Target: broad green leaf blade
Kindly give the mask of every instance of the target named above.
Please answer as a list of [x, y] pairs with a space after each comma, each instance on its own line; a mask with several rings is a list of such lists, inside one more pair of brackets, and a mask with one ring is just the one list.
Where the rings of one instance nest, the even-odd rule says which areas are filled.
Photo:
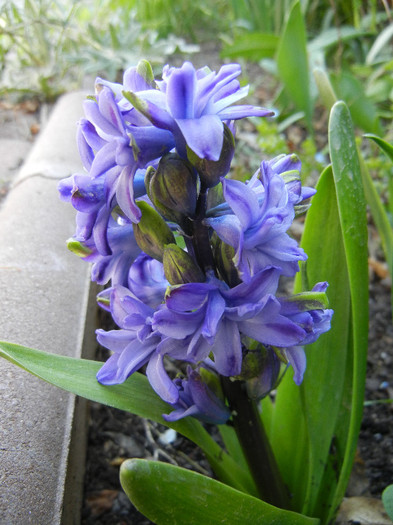
[[376, 135], [369, 133], [370, 134], [365, 134], [364, 136], [371, 139], [375, 141], [390, 159], [393, 163], [393, 146], [389, 143], [380, 137]]
[[[368, 203], [370, 207], [373, 218], [381, 238], [382, 245], [389, 270], [390, 275], [393, 276], [393, 232], [386, 212], [365, 164], [360, 156], [361, 164], [361, 170], [366, 197]], [[376, 142], [391, 160], [393, 163], [393, 146], [378, 136], [370, 134], [366, 134], [365, 137], [370, 138]], [[392, 306], [393, 304], [393, 287], [392, 289]]]
[[330, 111], [331, 108], [337, 100], [337, 98], [326, 71], [321, 68], [315, 68], [313, 71], [314, 78], [318, 89], [319, 94], [324, 105]]
[[273, 58], [276, 52], [279, 40], [279, 36], [268, 33], [247, 33], [246, 35], [242, 35], [236, 38], [232, 45], [224, 47], [221, 53], [221, 57], [226, 58], [243, 58], [252, 61], [258, 61], [264, 58]]
[[[337, 206], [337, 201], [331, 167], [327, 168], [322, 174], [317, 186], [317, 192], [312, 201], [312, 205], [307, 214], [302, 241], [302, 246], [308, 255], [305, 271], [306, 289], [310, 289], [315, 283], [326, 280], [330, 283], [327, 293], [331, 307], [334, 311], [331, 330], [321, 336], [317, 342], [306, 347], [307, 367], [303, 383], [299, 388], [292, 380], [292, 370], [289, 371], [277, 390], [276, 403], [273, 416], [271, 440], [283, 476], [293, 495], [293, 509], [308, 514], [312, 511], [313, 502], [318, 492], [338, 415], [344, 382], [350, 311], [350, 297], [345, 255]], [[296, 281], [295, 292], [302, 291], [301, 278]]]
[[[322, 523], [329, 523], [343, 497], [352, 465], [362, 413], [367, 345], [368, 301], [367, 230], [365, 201], [353, 130], [348, 108], [341, 102], [333, 106], [330, 124], [330, 144], [333, 167], [325, 170], [321, 177], [306, 220], [302, 245], [309, 257], [306, 266], [307, 289], [319, 281], [328, 281], [330, 285], [327, 293], [334, 313], [331, 330], [306, 349], [307, 369], [301, 388], [297, 388], [288, 375], [278, 389], [270, 436], [281, 471], [293, 494], [294, 509], [308, 515], [322, 517]], [[297, 277], [295, 291], [299, 291], [301, 278]]]
[[330, 77], [334, 90], [338, 98], [346, 102], [350, 111], [354, 124], [367, 132], [381, 134], [382, 132], [381, 125], [378, 118], [378, 113], [375, 105], [366, 94], [364, 86], [361, 81], [349, 72], [341, 72], [337, 74], [332, 73]]
[[[365, 163], [360, 155], [359, 155], [361, 171], [366, 198], [375, 224], [381, 239], [381, 242], [388, 268], [390, 276], [393, 276], [393, 231], [383, 204], [377, 192], [376, 188]], [[391, 289], [391, 296], [392, 314], [393, 312], [393, 286]]]
[[258, 499], [240, 492], [208, 477], [170, 464], [140, 459], [132, 459], [124, 462], [121, 467], [120, 478], [123, 488], [130, 499], [139, 510], [157, 525], [217, 525], [225, 523], [232, 525], [242, 525], [246, 524], [259, 525], [317, 525], [320, 521], [274, 507]]
[[93, 401], [117, 408], [160, 423], [174, 429], [198, 445], [206, 454], [218, 477], [230, 485], [256, 495], [256, 490], [248, 472], [241, 469], [233, 459], [225, 453], [196, 419], [188, 418], [172, 423], [168, 423], [162, 418], [162, 414], [171, 411], [171, 407], [159, 398], [152, 389], [146, 377], [139, 373], [135, 373], [123, 384], [111, 386], [102, 386], [96, 379], [96, 374], [103, 363], [57, 355], [6, 342], [0, 342], [0, 356], [10, 361], [36, 376], [58, 387]]
[[303, 16], [301, 10], [300, 2], [296, 1], [293, 5], [279, 43], [277, 54], [277, 65], [280, 77], [285, 87], [297, 109], [304, 112], [307, 125], [312, 134], [312, 122], [313, 104], [310, 89], [310, 85], [308, 61], [306, 42], [306, 31]]
[[382, 501], [386, 511], [390, 518], [393, 520], [393, 484], [388, 486], [387, 486], [384, 490], [382, 494]]
[[344, 495], [352, 467], [362, 418], [365, 384], [368, 341], [368, 266], [366, 205], [354, 132], [349, 110], [344, 102], [337, 102], [332, 108], [329, 124], [329, 147], [337, 194], [337, 199], [349, 275], [351, 298], [351, 310], [353, 354], [351, 361], [352, 367], [348, 368], [346, 375], [348, 381], [352, 370], [352, 390], [349, 394], [347, 388], [342, 406], [350, 405], [349, 416], [349, 429], [340, 417], [336, 433], [338, 437], [337, 449], [345, 450], [344, 459], [331, 509], [327, 515], [326, 523], [332, 518]]
[[366, 57], [365, 64], [369, 65], [373, 64], [376, 60], [376, 58], [381, 51], [386, 51], [387, 46], [389, 42], [393, 35], [393, 24], [390, 24], [386, 27], [385, 27], [375, 40], [368, 53]]
[[320, 51], [326, 52], [331, 47], [339, 45], [348, 40], [356, 38], [362, 38], [370, 33], [356, 29], [351, 26], [340, 25], [340, 27], [330, 28], [325, 30], [312, 40], [309, 42], [308, 46], [309, 52], [313, 52], [312, 53]]

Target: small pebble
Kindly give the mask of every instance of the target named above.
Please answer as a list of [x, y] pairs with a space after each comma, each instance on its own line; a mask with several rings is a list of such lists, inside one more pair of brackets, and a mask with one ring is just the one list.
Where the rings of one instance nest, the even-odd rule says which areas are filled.
[[176, 439], [177, 435], [177, 432], [172, 429], [168, 429], [168, 430], [161, 434], [159, 438], [159, 442], [165, 445], [165, 444], [169, 444], [173, 443]]

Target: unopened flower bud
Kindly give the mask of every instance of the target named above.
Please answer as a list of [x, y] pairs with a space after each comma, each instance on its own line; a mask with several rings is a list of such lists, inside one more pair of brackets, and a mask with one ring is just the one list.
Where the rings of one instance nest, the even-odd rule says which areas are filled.
[[175, 244], [170, 244], [165, 247], [163, 255], [163, 261], [165, 276], [168, 281], [171, 285], [176, 285], [194, 282], [205, 282], [205, 277], [202, 271], [190, 255], [178, 246]]
[[221, 276], [227, 283], [230, 287], [234, 287], [240, 283], [239, 275], [236, 267], [233, 261], [233, 259], [235, 252], [233, 247], [225, 243], [214, 234], [214, 248], [213, 252], [216, 265], [219, 272]]
[[248, 395], [251, 399], [260, 400], [270, 393], [269, 392], [275, 388], [279, 375], [281, 362], [276, 353], [273, 349], [260, 348], [255, 351], [251, 351], [247, 353], [243, 360], [242, 367], [242, 372], [241, 376], [246, 380], [247, 391]]
[[92, 250], [90, 249], [81, 242], [75, 239], [75, 238], [71, 238], [67, 240], [67, 248], [72, 252], [78, 256], [82, 258], [89, 256], [91, 254]]
[[153, 203], [163, 216], [169, 220], [173, 220], [173, 217], [183, 216], [194, 217], [197, 199], [197, 177], [190, 163], [183, 159], [178, 154], [170, 153], [162, 157], [160, 161], [157, 169], [154, 173], [150, 172], [145, 180], [149, 187], [148, 192]]
[[137, 204], [142, 213], [139, 223], [133, 225], [134, 235], [135, 239], [142, 251], [151, 257], [162, 262], [163, 260], [163, 253], [166, 245], [176, 242], [171, 230], [161, 215], [144, 201], [139, 201]]
[[224, 131], [223, 144], [220, 157], [217, 161], [210, 160], [205, 158], [199, 158], [191, 149], [187, 148], [187, 153], [188, 159], [198, 172], [201, 181], [205, 187], [210, 188], [215, 186], [220, 182], [220, 178], [226, 175], [229, 171], [232, 160], [234, 154], [235, 144], [233, 135], [229, 128], [224, 123]]

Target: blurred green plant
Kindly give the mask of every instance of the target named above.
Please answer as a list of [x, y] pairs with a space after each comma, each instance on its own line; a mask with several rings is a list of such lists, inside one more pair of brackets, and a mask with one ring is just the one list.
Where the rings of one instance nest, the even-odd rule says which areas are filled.
[[189, 41], [196, 42], [212, 37], [216, 38], [218, 33], [229, 31], [231, 25], [227, 2], [223, 0], [200, 0], [196, 3], [192, 0], [184, 0], [180, 2], [173, 0], [145, 0], [141, 2], [137, 0], [106, 0], [106, 4], [112, 8], [131, 9], [135, 11], [137, 20], [144, 30], [153, 30], [157, 32], [160, 38], [166, 38], [171, 35], [182, 37]]
[[[354, 123], [365, 131], [378, 134], [382, 133], [380, 118], [392, 118], [392, 46], [390, 41], [393, 34], [393, 25], [386, 25], [390, 15], [384, 8], [377, 10], [376, 2], [369, 1], [362, 20], [358, 20], [359, 2], [355, 1], [346, 3], [347, 9], [340, 2], [311, 2], [296, 0], [287, 11], [287, 16], [281, 20], [280, 30], [272, 23], [265, 22], [265, 26], [269, 30], [237, 35], [231, 44], [225, 46], [222, 52], [223, 57], [257, 61], [272, 73], [278, 77], [281, 82], [281, 89], [277, 95], [276, 104], [280, 111], [280, 119], [284, 119], [295, 112], [297, 118], [304, 117], [309, 133], [313, 134], [312, 120], [318, 92], [312, 73], [316, 67], [329, 75], [331, 83], [338, 97], [346, 102], [350, 109]], [[282, 6], [284, 2], [277, 2], [275, 7]]]
[[93, 75], [105, 73], [105, 77], [113, 81], [125, 67], [138, 62], [142, 56], [148, 56], [151, 62], [156, 65], [162, 64], [166, 57], [176, 52], [194, 52], [199, 48], [185, 44], [184, 40], [173, 35], [162, 39], [156, 30], [144, 28], [136, 19], [136, 14], [127, 2], [101, 2], [94, 0], [76, 3], [65, 0], [26, 0], [22, 2], [7, 0], [0, 7], [0, 96], [11, 93], [20, 97], [32, 95], [44, 100], [53, 100], [62, 92], [81, 86], [84, 75], [89, 74]]
[[18, 2], [7, 1], [0, 7], [0, 49], [1, 93], [11, 90], [22, 95], [31, 91], [41, 95], [46, 99], [51, 99], [64, 89], [63, 84], [68, 67], [64, 62], [64, 56], [70, 36], [71, 22], [75, 13], [75, 7], [71, 5], [67, 7], [59, 2], [43, 0], [26, 0], [22, 6]]

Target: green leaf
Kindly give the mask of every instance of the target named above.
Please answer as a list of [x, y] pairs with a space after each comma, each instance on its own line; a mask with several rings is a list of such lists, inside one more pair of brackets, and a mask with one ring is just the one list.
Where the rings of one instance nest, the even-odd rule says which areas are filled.
[[343, 100], [348, 104], [354, 124], [367, 132], [381, 134], [382, 132], [381, 125], [378, 118], [377, 110], [375, 105], [366, 94], [363, 83], [357, 78], [347, 71], [336, 74], [332, 73], [330, 77], [334, 90], [338, 98]]
[[221, 55], [222, 58], [243, 58], [252, 61], [259, 61], [265, 58], [273, 58], [276, 52], [279, 40], [279, 36], [268, 33], [248, 33], [245, 35], [241, 35], [234, 40], [233, 44], [227, 46], [222, 50]]
[[172, 423], [166, 422], [162, 417], [162, 413], [168, 413], [172, 408], [158, 397], [152, 389], [146, 377], [139, 373], [135, 373], [122, 384], [110, 386], [102, 386], [96, 379], [96, 374], [103, 363], [53, 354], [7, 342], [0, 342], [0, 356], [17, 365], [40, 378], [58, 387], [93, 401], [117, 408], [160, 423], [174, 429], [198, 445], [205, 453], [218, 477], [230, 485], [247, 492], [256, 494], [256, 490], [248, 472], [241, 469], [233, 459], [225, 453], [196, 419], [188, 418]]
[[296, 1], [293, 5], [291, 10], [278, 47], [277, 56], [277, 65], [280, 77], [285, 87], [297, 109], [304, 112], [307, 125], [312, 134], [312, 124], [313, 104], [310, 90], [309, 71], [306, 44], [306, 29], [301, 9], [300, 2]]
[[[367, 201], [375, 224], [379, 233], [390, 276], [393, 276], [393, 231], [383, 204], [380, 197], [377, 192], [376, 188], [365, 163], [359, 154], [364, 189]], [[366, 136], [375, 140], [392, 160], [393, 162], [393, 147], [382, 139], [374, 135], [366, 135]], [[393, 286], [391, 289], [391, 295], [392, 313], [393, 311]]]
[[393, 35], [393, 25], [390, 24], [386, 27], [385, 27], [375, 40], [366, 57], [365, 63], [369, 65], [376, 62], [376, 58], [381, 51], [385, 51], [386, 52], [388, 44], [391, 39]]
[[[330, 523], [344, 494], [351, 469], [362, 415], [367, 349], [368, 306], [367, 228], [365, 201], [353, 129], [348, 109], [342, 101], [332, 107], [329, 129], [330, 152], [333, 166], [326, 169], [321, 176], [306, 219], [302, 245], [308, 257], [305, 269], [306, 280], [311, 288], [318, 281], [329, 281], [328, 295], [330, 306], [334, 311], [331, 330], [320, 337], [316, 343], [306, 347], [307, 369], [302, 385], [298, 389], [288, 374], [278, 389], [270, 429], [270, 438], [283, 476], [293, 494], [293, 508], [305, 514], [321, 517], [323, 523]], [[297, 276], [295, 291], [301, 290], [301, 277]]]
[[336, 94], [335, 94], [326, 71], [321, 68], [314, 68], [313, 72], [316, 84], [322, 101], [326, 108], [330, 111], [331, 108], [337, 100]]
[[325, 51], [331, 47], [339, 45], [343, 42], [355, 38], [361, 38], [367, 35], [367, 32], [356, 29], [351, 26], [346, 26], [340, 25], [340, 27], [334, 28], [330, 28], [325, 30], [312, 40], [309, 42], [308, 46], [309, 52]]
[[146, 516], [158, 525], [198, 525], [217, 525], [225, 523], [232, 525], [241, 525], [248, 524], [259, 525], [317, 525], [320, 521], [274, 507], [258, 499], [240, 492], [208, 477], [170, 464], [140, 459], [132, 459], [124, 462], [121, 467], [120, 478], [123, 488], [134, 505]]
[[382, 494], [382, 501], [386, 511], [389, 517], [393, 520], [393, 483], [385, 488]]
[[376, 135], [369, 133], [371, 134], [365, 134], [364, 136], [373, 140], [376, 142], [389, 158], [393, 163], [393, 145], [392, 145], [380, 137]]
[[[368, 274], [367, 227], [366, 206], [358, 155], [350, 112], [345, 102], [337, 102], [332, 108], [329, 124], [329, 144], [339, 212], [348, 270], [351, 298], [351, 323], [350, 342], [346, 375], [346, 386], [342, 403], [342, 408], [336, 430], [337, 448], [344, 451], [344, 457], [331, 507], [326, 519], [327, 523], [331, 520], [344, 495], [352, 468], [362, 418], [368, 343]], [[319, 506], [324, 506], [322, 489]]]
[[[343, 390], [350, 314], [350, 297], [345, 255], [342, 237], [332, 170], [328, 168], [323, 172], [317, 186], [317, 191], [307, 215], [302, 240], [302, 246], [309, 257], [304, 272], [310, 288], [317, 282], [329, 281], [327, 293], [331, 307], [334, 311], [331, 330], [321, 336], [317, 342], [306, 347], [307, 367], [302, 385], [298, 388], [292, 380], [292, 373], [287, 373], [277, 391], [276, 404], [274, 408], [271, 439], [281, 471], [293, 494], [293, 508], [298, 511], [310, 514], [319, 490], [338, 416], [341, 396]], [[296, 282], [296, 292], [301, 289], [300, 276]]]

